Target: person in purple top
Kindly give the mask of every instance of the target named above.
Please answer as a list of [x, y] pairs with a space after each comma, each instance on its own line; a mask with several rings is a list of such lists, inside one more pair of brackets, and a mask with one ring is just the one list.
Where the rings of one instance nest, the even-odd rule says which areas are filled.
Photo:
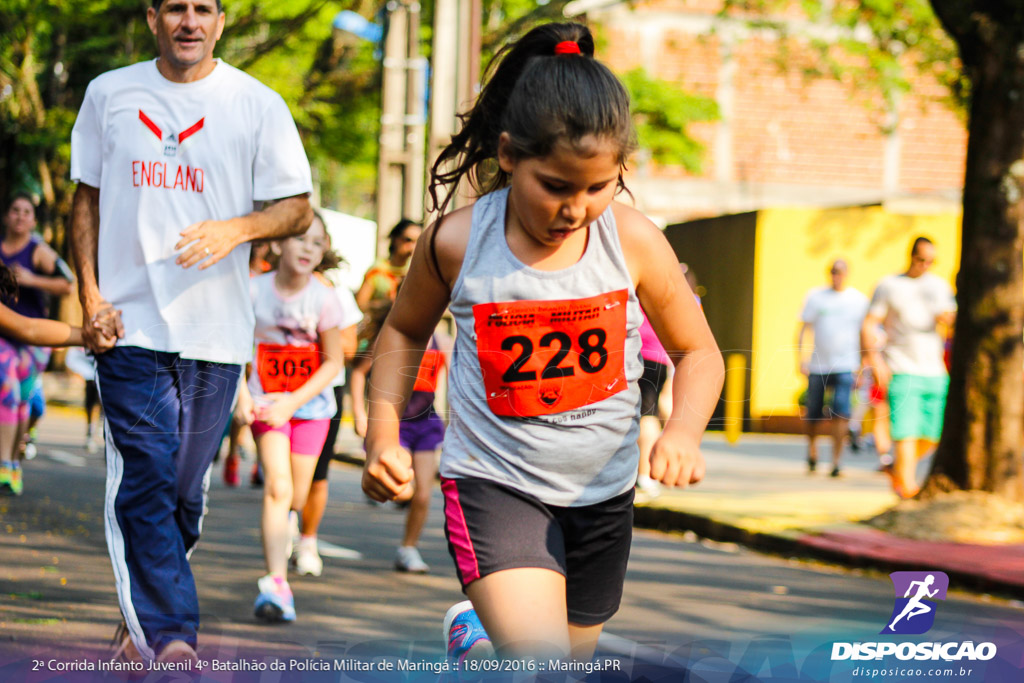
[[[58, 273], [59, 256], [34, 232], [37, 224], [36, 208], [30, 196], [22, 193], [14, 195], [4, 215], [4, 234], [0, 249], [0, 261], [12, 270], [19, 286], [17, 300], [10, 303], [16, 313], [32, 318], [47, 317], [49, 296], [70, 294], [71, 281]], [[28, 426], [30, 393], [38, 375], [49, 360], [49, 349], [38, 349], [0, 336], [0, 492], [7, 495], [21, 495], [23, 488], [21, 465], [22, 452], [21, 443]]]

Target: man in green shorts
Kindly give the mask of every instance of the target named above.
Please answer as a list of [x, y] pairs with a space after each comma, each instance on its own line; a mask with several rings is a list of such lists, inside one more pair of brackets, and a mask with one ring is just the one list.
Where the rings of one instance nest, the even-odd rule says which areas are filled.
[[[951, 287], [945, 280], [928, 272], [935, 259], [935, 246], [928, 238], [918, 237], [913, 243], [907, 272], [882, 278], [875, 291], [861, 333], [864, 366], [871, 369], [879, 385], [888, 390], [891, 436], [895, 444], [895, 460], [892, 472], [894, 490], [903, 498], [915, 496], [919, 489], [915, 474], [917, 460], [937, 444], [941, 434], [948, 383], [948, 377], [943, 358], [943, 340], [938, 328], [952, 326], [956, 312], [956, 304]], [[885, 328], [887, 341], [883, 350], [878, 348], [876, 331], [880, 323]]]

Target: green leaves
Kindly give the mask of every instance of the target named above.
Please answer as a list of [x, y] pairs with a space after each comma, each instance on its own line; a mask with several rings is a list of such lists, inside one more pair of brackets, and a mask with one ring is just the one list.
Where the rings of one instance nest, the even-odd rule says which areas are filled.
[[671, 83], [651, 78], [643, 69], [635, 69], [621, 76], [629, 92], [640, 147], [648, 151], [653, 159], [661, 164], [683, 166], [688, 172], [699, 173], [702, 165], [703, 145], [689, 134], [688, 129], [691, 123], [715, 121], [720, 118], [718, 106], [713, 99], [684, 92]]
[[901, 94], [909, 90], [911, 80], [932, 78], [944, 87], [944, 95], [938, 99], [955, 112], [962, 114], [969, 89], [961, 68], [956, 47], [940, 25], [928, 0], [803, 0], [799, 4], [806, 18], [789, 22], [787, 29], [780, 20], [793, 5], [785, 0], [726, 0], [720, 17], [747, 22], [751, 27], [764, 28], [772, 23], [779, 25], [780, 50], [791, 50], [787, 43], [810, 47], [813, 65], [803, 65], [804, 75], [831, 78], [847, 85], [852, 96], [868, 108], [878, 111], [880, 125], [890, 125], [888, 114], [896, 108]]

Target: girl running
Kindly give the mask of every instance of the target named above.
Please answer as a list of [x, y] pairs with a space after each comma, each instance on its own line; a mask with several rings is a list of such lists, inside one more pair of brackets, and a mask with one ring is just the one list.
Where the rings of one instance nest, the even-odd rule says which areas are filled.
[[279, 270], [251, 279], [251, 291], [255, 314], [255, 359], [247, 383], [242, 384], [234, 418], [244, 424], [251, 424], [264, 474], [264, 491], [261, 527], [267, 574], [258, 580], [259, 593], [254, 604], [255, 617], [269, 622], [292, 621], [296, 618], [292, 593], [286, 578], [290, 550], [289, 511], [302, 509], [336, 404], [329, 386], [341, 367], [340, 303], [334, 291], [313, 277], [313, 271], [322, 260], [326, 246], [325, 226], [316, 219], [305, 234], [283, 240], [278, 246], [280, 253]]
[[[0, 302], [0, 335], [18, 345], [0, 345], [0, 416], [7, 416], [12, 421], [17, 416], [22, 384], [21, 368], [26, 367], [31, 358], [29, 345], [40, 346], [78, 346], [83, 344], [81, 329], [60, 321], [23, 316]], [[0, 431], [0, 470], [0, 495], [22, 495], [23, 485], [20, 461], [12, 457], [15, 435]], [[18, 287], [11, 269], [0, 263], [0, 300], [13, 303], [17, 298]], [[123, 335], [119, 311], [111, 309], [100, 319], [92, 323], [108, 337], [117, 337]]]
[[[416, 374], [415, 383], [401, 420], [399, 436], [400, 445], [410, 453], [413, 476], [410, 489], [402, 500], [409, 502], [402, 541], [397, 550], [394, 566], [397, 571], [413, 573], [429, 573], [429, 567], [419, 554], [418, 543], [428, 516], [431, 494], [438, 469], [437, 460], [438, 452], [444, 439], [445, 424], [434, 408], [436, 390], [446, 365], [443, 338], [436, 332], [430, 338]], [[353, 395], [363, 396], [373, 360], [367, 355], [353, 367], [351, 381]], [[366, 437], [368, 420], [364, 401], [353, 401], [354, 424], [357, 435]]]
[[[28, 318], [46, 318], [50, 295], [62, 296], [71, 292], [71, 280], [61, 275], [59, 256], [35, 232], [37, 225], [36, 208], [29, 194], [19, 193], [12, 198], [3, 216], [4, 229], [0, 250], [0, 263], [9, 268], [19, 285], [19, 296], [11, 305], [13, 312]], [[0, 337], [0, 358], [12, 371], [5, 375], [0, 390], [0, 490], [10, 489], [16, 495], [20, 495], [23, 488], [20, 465], [24, 455], [23, 443], [30, 422], [30, 398], [38, 376], [49, 360], [49, 348], [28, 346], [6, 336]], [[6, 487], [2, 482], [11, 481]]]
[[686, 486], [703, 478], [700, 438], [719, 395], [724, 373], [721, 355], [666, 239], [653, 223], [633, 209], [614, 201], [633, 142], [628, 95], [609, 70], [593, 59], [594, 41], [586, 26], [547, 23], [501, 51], [496, 68], [459, 132], [434, 165], [430, 193], [447, 192], [441, 215], [458, 182], [468, 176], [482, 195], [473, 206], [450, 213], [427, 231], [377, 342], [363, 489], [377, 501], [399, 496], [412, 478], [410, 455], [400, 444], [399, 427], [423, 351], [446, 307], [450, 307], [458, 330], [450, 370], [450, 421], [441, 460], [447, 539], [469, 601], [453, 607], [446, 618], [449, 657], [459, 659], [496, 652], [502, 656], [590, 658], [604, 623], [618, 610], [631, 538], [633, 485], [637, 469], [641, 303], [675, 365], [672, 414], [651, 452], [651, 477], [668, 486]]
[[[346, 379], [345, 364], [354, 359], [357, 347], [357, 325], [363, 317], [350, 290], [344, 285], [335, 285], [323, 273], [338, 268], [345, 261], [341, 255], [331, 250], [331, 237], [327, 233], [327, 253], [315, 273], [320, 282], [332, 288], [337, 295], [342, 313], [339, 323], [343, 360], [342, 369], [332, 382], [331, 389], [335, 398], [336, 412], [330, 420], [327, 434], [315, 467], [305, 505], [298, 516], [301, 521], [301, 532], [292, 561], [297, 572], [301, 575], [321, 576], [323, 563], [319, 551], [318, 533], [320, 524], [326, 511], [329, 495], [328, 473], [335, 454], [335, 447], [342, 417]], [[322, 215], [315, 211], [316, 219], [323, 223]]]

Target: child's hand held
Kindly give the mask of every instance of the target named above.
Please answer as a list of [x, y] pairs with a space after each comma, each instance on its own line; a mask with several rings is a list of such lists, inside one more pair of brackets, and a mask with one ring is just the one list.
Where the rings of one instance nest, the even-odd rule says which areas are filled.
[[254, 412], [256, 418], [273, 428], [280, 427], [292, 419], [297, 408], [293, 403], [290, 394], [277, 392], [263, 395], [263, 399], [268, 403], [256, 407]]

